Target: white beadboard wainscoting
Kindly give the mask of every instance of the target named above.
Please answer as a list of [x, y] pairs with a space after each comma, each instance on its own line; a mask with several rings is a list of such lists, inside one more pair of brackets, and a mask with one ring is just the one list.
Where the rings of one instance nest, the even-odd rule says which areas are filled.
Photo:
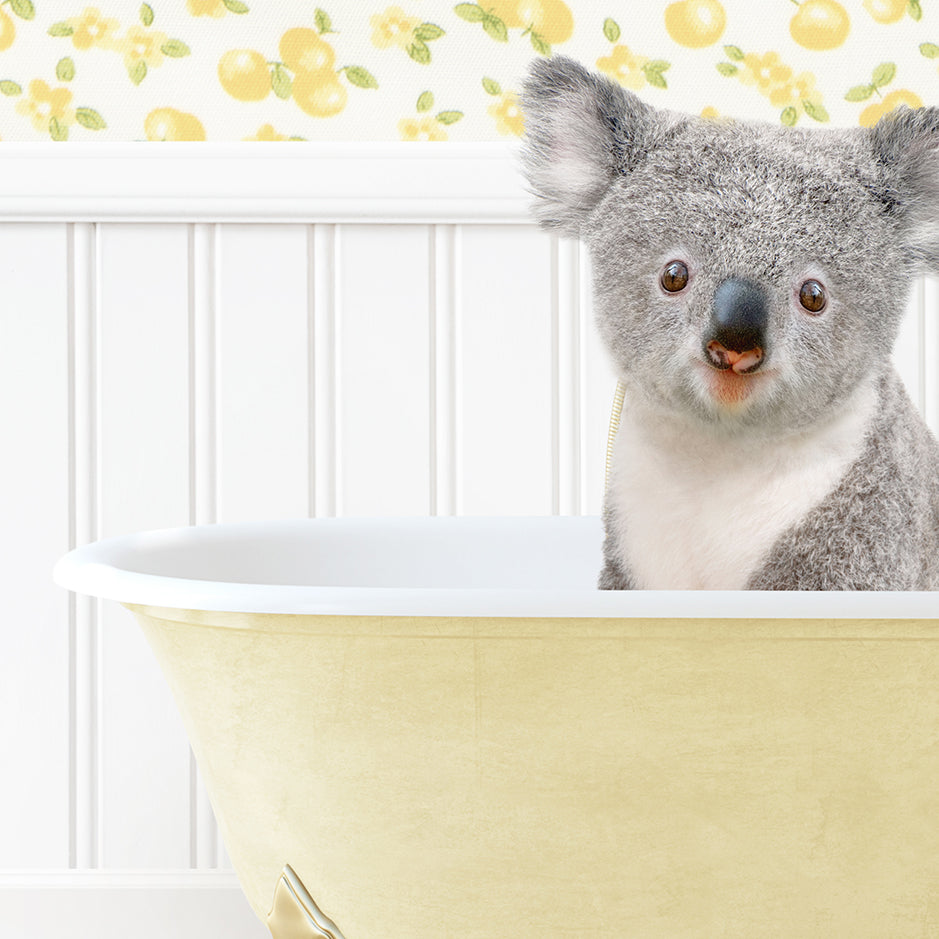
[[[0, 470], [0, 934], [4, 939], [133, 935], [139, 938], [267, 935], [241, 899], [170, 694], [131, 616], [118, 605], [71, 596], [51, 583], [52, 563], [72, 546], [138, 529], [304, 515], [577, 514], [599, 512], [608, 415], [615, 383], [591, 325], [587, 260], [579, 245], [547, 236], [530, 224], [513, 149], [498, 145], [291, 145], [2, 145], [0, 152], [0, 432], [4, 450]], [[939, 428], [939, 291], [933, 281], [917, 283], [896, 357], [910, 388], [934, 429]]]

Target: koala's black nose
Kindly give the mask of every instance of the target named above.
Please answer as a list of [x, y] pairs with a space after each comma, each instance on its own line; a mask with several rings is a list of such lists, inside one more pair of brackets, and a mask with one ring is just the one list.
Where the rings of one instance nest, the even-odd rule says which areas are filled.
[[711, 321], [704, 342], [705, 351], [711, 364], [720, 369], [732, 369], [738, 373], [752, 372], [758, 368], [764, 359], [765, 344], [768, 315], [765, 293], [757, 283], [743, 279], [731, 278], [722, 282], [715, 293]]

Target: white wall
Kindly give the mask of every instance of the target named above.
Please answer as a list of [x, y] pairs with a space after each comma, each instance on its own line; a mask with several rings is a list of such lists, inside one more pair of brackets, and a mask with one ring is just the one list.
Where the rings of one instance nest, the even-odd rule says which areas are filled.
[[[220, 521], [334, 514], [575, 514], [599, 512], [608, 414], [614, 383], [591, 328], [587, 262], [579, 246], [543, 235], [525, 221], [525, 196], [505, 147], [330, 146], [160, 148], [89, 147], [60, 158], [49, 149], [4, 144], [7, 159], [0, 190], [0, 587], [0, 936], [37, 939], [61, 935], [115, 936], [133, 920], [135, 936], [203, 936], [210, 921], [234, 939], [265, 935], [238, 893], [188, 746], [162, 677], [129, 614], [116, 605], [70, 596], [50, 583], [52, 563], [73, 545], [138, 529]], [[918, 285], [897, 356], [915, 398], [936, 428], [939, 415], [939, 295], [932, 283]]]

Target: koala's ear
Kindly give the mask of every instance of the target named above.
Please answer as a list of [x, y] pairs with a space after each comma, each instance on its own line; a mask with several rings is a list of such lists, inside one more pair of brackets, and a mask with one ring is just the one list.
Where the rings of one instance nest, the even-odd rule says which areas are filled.
[[933, 107], [913, 109], [902, 107], [887, 114], [869, 131], [876, 156], [882, 165], [885, 176], [884, 197], [891, 209], [899, 214], [906, 240], [916, 263], [926, 271], [939, 274], [939, 108]]
[[629, 172], [662, 138], [671, 121], [667, 112], [660, 112], [610, 80], [591, 72], [570, 58], [555, 56], [534, 61], [524, 85], [521, 100], [525, 118], [525, 138], [522, 153], [523, 169], [536, 200], [533, 210], [542, 227], [576, 237], [581, 225], [617, 176]]

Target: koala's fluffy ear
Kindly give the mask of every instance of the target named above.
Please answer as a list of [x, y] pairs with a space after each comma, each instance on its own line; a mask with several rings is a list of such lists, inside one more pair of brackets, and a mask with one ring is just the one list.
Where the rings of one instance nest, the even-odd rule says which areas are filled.
[[610, 80], [592, 73], [570, 58], [555, 56], [533, 62], [521, 98], [525, 118], [525, 139], [522, 155], [524, 172], [537, 201], [533, 210], [542, 227], [576, 237], [581, 225], [617, 176], [629, 171], [656, 145], [671, 122], [666, 112], [659, 112]]
[[906, 241], [918, 266], [926, 271], [939, 274], [939, 108], [933, 107], [913, 109], [902, 107], [887, 114], [869, 131], [876, 156], [884, 168], [885, 178], [884, 197], [892, 209], [899, 213]]

